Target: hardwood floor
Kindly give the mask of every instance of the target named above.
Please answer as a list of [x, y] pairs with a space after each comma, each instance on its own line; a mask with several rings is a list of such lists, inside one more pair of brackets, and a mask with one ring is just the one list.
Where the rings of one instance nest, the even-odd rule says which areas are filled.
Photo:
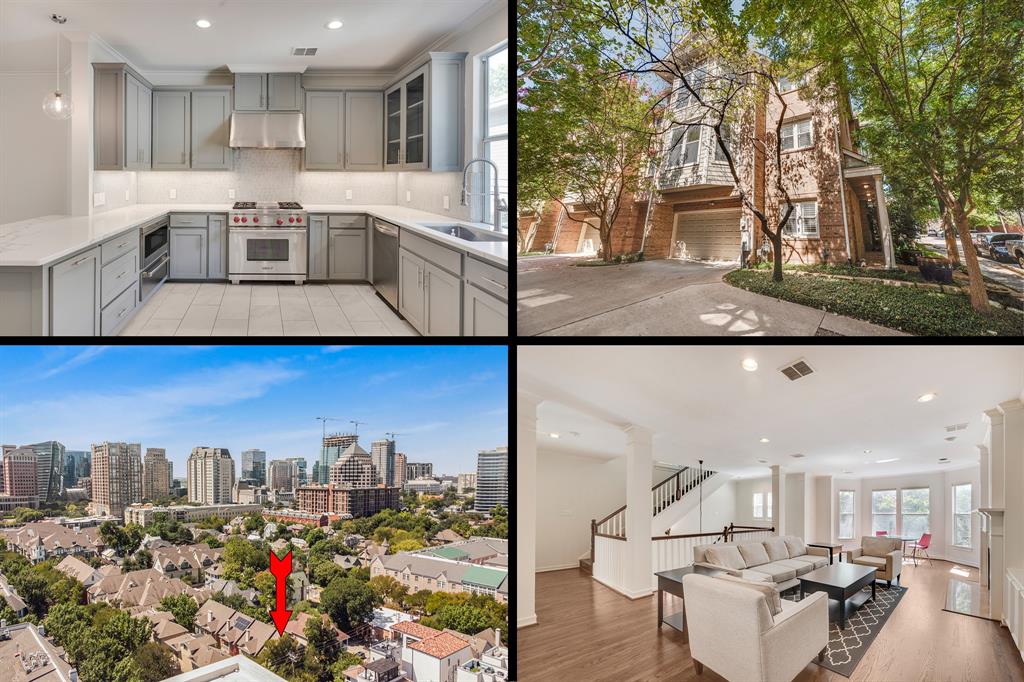
[[[702, 676], [697, 676], [684, 635], [666, 626], [658, 630], [656, 597], [632, 601], [597, 582], [577, 569], [537, 574], [537, 625], [518, 630], [518, 679], [522, 682], [539, 682], [557, 679], [599, 681], [682, 681], [719, 682], [722, 678], [706, 667]], [[1024, 682], [1024, 665], [1007, 630], [992, 621], [942, 611], [952, 564], [937, 560], [931, 565], [904, 565], [900, 584], [910, 588], [851, 676], [850, 682], [952, 681], [973, 682]], [[846, 678], [810, 662], [796, 679], [801, 682], [845, 682]], [[666, 596], [666, 608], [671, 612], [681, 607], [677, 598]], [[968, 580], [977, 580], [977, 569], [971, 569]]]

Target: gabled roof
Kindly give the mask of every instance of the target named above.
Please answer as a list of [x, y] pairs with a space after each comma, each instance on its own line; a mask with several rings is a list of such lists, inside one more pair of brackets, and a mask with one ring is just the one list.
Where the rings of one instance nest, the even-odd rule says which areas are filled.
[[402, 621], [392, 626], [392, 631], [402, 633], [422, 640], [441, 634], [441, 631], [429, 627], [413, 621]]
[[426, 654], [434, 658], [443, 659], [448, 657], [464, 649], [469, 648], [469, 643], [459, 637], [446, 632], [442, 632], [433, 636], [409, 645], [409, 648]]

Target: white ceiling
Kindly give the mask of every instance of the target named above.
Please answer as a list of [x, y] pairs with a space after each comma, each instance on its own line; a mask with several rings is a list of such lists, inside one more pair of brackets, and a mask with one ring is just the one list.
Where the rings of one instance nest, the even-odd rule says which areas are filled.
[[[81, 31], [95, 34], [122, 53], [141, 71], [206, 71], [224, 68], [227, 63], [274, 63], [307, 65], [309, 69], [356, 71], [375, 70], [394, 71], [466, 23], [478, 12], [487, 14], [500, 4], [495, 0], [27, 0], [0, 0], [0, 71], [54, 70], [57, 52], [53, 38], [60, 31]], [[319, 47], [315, 57], [291, 57], [292, 47]], [[49, 20], [51, 12], [69, 17], [62, 27]], [[335, 18], [345, 23], [339, 30], [327, 30], [324, 25]], [[212, 27], [204, 30], [194, 26], [199, 17], [212, 21]]]
[[[691, 466], [703, 457], [706, 465], [738, 475], [768, 475], [770, 463], [784, 465], [787, 471], [843, 476], [846, 469], [851, 477], [899, 475], [969, 466], [979, 458], [975, 447], [986, 434], [982, 411], [1024, 395], [1024, 351], [1020, 347], [964, 346], [741, 346], [719, 347], [685, 346], [520, 346], [517, 353], [518, 387], [545, 398], [538, 411], [538, 442], [541, 449], [566, 450], [604, 458], [624, 455], [625, 438], [617, 424], [635, 423], [654, 430], [654, 458], [661, 461]], [[777, 369], [803, 357], [816, 372], [791, 383]], [[968, 423], [953, 442], [946, 442], [946, 425]], [[739, 363], [750, 356], [760, 364], [756, 372], [743, 371]], [[930, 391], [939, 394], [932, 402], [919, 404], [917, 397]], [[900, 458], [895, 462], [877, 465], [874, 460]], [[938, 464], [939, 457], [950, 457], [950, 464]]]

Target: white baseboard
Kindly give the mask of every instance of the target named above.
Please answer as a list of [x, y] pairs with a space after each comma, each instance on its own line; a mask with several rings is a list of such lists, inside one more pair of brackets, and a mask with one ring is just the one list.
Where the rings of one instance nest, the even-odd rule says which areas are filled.
[[534, 572], [538, 573], [568, 569], [580, 567], [577, 561], [576, 563], [570, 563], [561, 565], [557, 565], [544, 567], [537, 567]]
[[650, 596], [655, 592], [651, 589], [643, 589], [633, 592], [631, 592], [610, 584], [596, 577], [593, 577], [596, 581], [632, 600], [634, 600]]
[[527, 627], [528, 626], [535, 625], [537, 622], [537, 618], [535, 614], [530, 614], [530, 615], [519, 617], [517, 620], [517, 628]]

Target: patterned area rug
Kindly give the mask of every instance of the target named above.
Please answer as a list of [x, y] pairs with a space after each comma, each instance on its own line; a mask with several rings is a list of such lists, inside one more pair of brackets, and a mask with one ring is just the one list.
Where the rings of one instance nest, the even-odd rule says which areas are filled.
[[[838, 603], [833, 601], [830, 605], [829, 642], [823, 661], [818, 664], [846, 677], [850, 677], [871, 644], [908, 589], [895, 585], [887, 589], [885, 583], [876, 583], [876, 600], [866, 602], [857, 610], [847, 617], [846, 628], [840, 632], [837, 615]], [[799, 590], [787, 595], [783, 598], [799, 602]], [[871, 587], [867, 586], [862, 590], [870, 594]]]

